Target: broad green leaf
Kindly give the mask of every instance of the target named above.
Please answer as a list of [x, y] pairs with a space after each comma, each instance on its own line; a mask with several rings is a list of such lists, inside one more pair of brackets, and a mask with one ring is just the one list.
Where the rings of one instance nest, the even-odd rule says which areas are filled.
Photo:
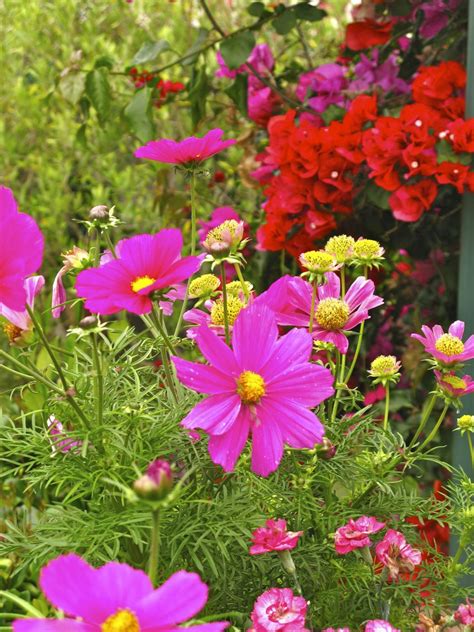
[[110, 111], [111, 97], [111, 93], [108, 78], [108, 73], [105, 67], [100, 67], [88, 73], [86, 77], [86, 93], [98, 115], [100, 124], [103, 125], [107, 118]]
[[248, 113], [247, 100], [247, 89], [248, 79], [246, 74], [239, 74], [231, 86], [225, 90], [226, 94], [230, 97], [235, 104], [238, 110], [246, 117]]
[[332, 103], [321, 115], [326, 125], [330, 123], [335, 120], [342, 119], [345, 114], [346, 114], [346, 110]]
[[247, 30], [236, 34], [223, 41], [220, 46], [220, 51], [225, 62], [229, 69], [236, 69], [246, 62], [255, 45], [255, 39], [254, 34], [250, 31]]
[[297, 22], [294, 10], [287, 9], [281, 13], [277, 17], [273, 19], [272, 23], [274, 28], [278, 34], [283, 35], [288, 33], [296, 26]]
[[133, 58], [132, 63], [137, 65], [146, 63], [155, 59], [160, 54], [170, 48], [169, 43], [165, 40], [159, 40], [153, 41], [145, 42], [138, 51]]
[[199, 28], [196, 39], [190, 48], [186, 53], [186, 57], [182, 63], [183, 66], [194, 65], [197, 59], [199, 52], [205, 43], [209, 32], [206, 28]]
[[322, 19], [327, 15], [325, 11], [321, 9], [306, 2], [304, 2], [299, 4], [294, 7], [294, 11], [296, 18], [312, 22], [318, 21]]
[[436, 144], [437, 159], [438, 163], [447, 162], [458, 163], [462, 164], [467, 165], [471, 164], [471, 156], [466, 153], [456, 153], [449, 142], [443, 139]]
[[155, 128], [152, 117], [151, 96], [152, 91], [148, 86], [135, 93], [131, 101], [126, 107], [124, 111], [124, 115], [129, 124], [130, 128], [142, 142], [146, 142], [152, 139], [155, 134]]
[[382, 209], [389, 209], [389, 199], [391, 192], [381, 188], [371, 181], [366, 188], [367, 199], [372, 203], [378, 207]]
[[265, 6], [263, 2], [252, 2], [247, 9], [247, 12], [251, 15], [255, 17], [261, 17], [262, 15], [265, 11]]
[[114, 64], [114, 59], [111, 57], [107, 55], [103, 55], [98, 58], [97, 59], [94, 64], [94, 68], [107, 67], [105, 68], [112, 69]]
[[194, 69], [189, 89], [189, 97], [191, 104], [191, 116], [193, 125], [196, 126], [201, 121], [205, 114], [206, 110], [206, 101], [209, 90], [209, 82], [204, 66], [198, 69]]
[[60, 78], [59, 87], [60, 92], [65, 99], [76, 106], [84, 92], [86, 78], [84, 73], [75, 73], [71, 72]]

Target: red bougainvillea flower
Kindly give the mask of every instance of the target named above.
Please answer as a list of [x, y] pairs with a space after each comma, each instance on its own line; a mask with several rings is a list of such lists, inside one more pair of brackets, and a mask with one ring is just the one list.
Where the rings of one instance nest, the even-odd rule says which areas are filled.
[[252, 631], [257, 632], [304, 632], [308, 630], [304, 627], [307, 607], [307, 602], [303, 597], [295, 596], [292, 590], [287, 588], [272, 588], [258, 597], [255, 603], [251, 617], [253, 624]]
[[[318, 287], [312, 335], [314, 339], [333, 343], [342, 354], [347, 353], [348, 341], [344, 331], [353, 329], [363, 321], [369, 318], [369, 310], [383, 304], [383, 299], [374, 294], [375, 287], [373, 281], [359, 276], [349, 288], [344, 297], [341, 297], [340, 278], [334, 273], [330, 272], [326, 275], [326, 283]], [[257, 300], [258, 304], [262, 302], [268, 305], [275, 313], [279, 324], [309, 328], [312, 297], [312, 285], [301, 278], [285, 276], [278, 280], [264, 293]]]
[[152, 141], [140, 147], [136, 150], [134, 155], [138, 158], [142, 158], [170, 164], [186, 165], [191, 166], [202, 162], [232, 145], [236, 143], [235, 139], [221, 140], [224, 133], [222, 129], [217, 128], [210, 130], [204, 137], [196, 137], [192, 136], [178, 142], [170, 139], [162, 139], [158, 141]]
[[474, 392], [474, 380], [469, 375], [465, 375], [462, 377], [457, 376], [454, 372], [449, 372], [445, 373], [435, 370], [436, 381], [438, 386], [448, 398], [456, 399], [472, 392]]
[[458, 608], [454, 614], [454, 619], [458, 622], [464, 625], [474, 625], [474, 606], [470, 603], [468, 598], [466, 604], [461, 604]]
[[177, 357], [173, 358], [179, 378], [187, 387], [210, 396], [197, 404], [181, 423], [186, 428], [201, 428], [210, 435], [208, 448], [212, 460], [226, 471], [232, 471], [249, 435], [252, 434], [252, 470], [265, 477], [277, 469], [282, 457], [284, 443], [296, 448], [310, 448], [323, 441], [324, 429], [317, 416], [308, 409], [316, 406], [333, 394], [333, 377], [328, 369], [309, 363], [312, 347], [312, 338], [307, 332], [295, 330], [278, 339], [278, 328], [273, 312], [264, 305], [258, 306], [254, 304], [241, 311], [234, 324], [231, 349], [205, 325], [199, 328], [196, 338], [197, 344], [210, 366], [190, 362]]
[[347, 524], [337, 529], [335, 536], [335, 545], [336, 551], [340, 554], [346, 554], [358, 548], [362, 548], [371, 545], [371, 541], [369, 535], [376, 533], [385, 527], [385, 523], [377, 521], [374, 517], [363, 516], [355, 520], [351, 519]]
[[79, 273], [76, 280], [76, 288], [78, 296], [85, 299], [85, 307], [93, 313], [110, 314], [125, 310], [137, 314], [149, 313], [152, 309], [151, 293], [174, 285], [196, 273], [200, 265], [199, 257], [192, 256], [182, 258], [180, 254], [183, 244], [181, 231], [177, 229], [165, 229], [155, 234], [139, 235], [120, 241], [116, 251], [118, 258], [109, 260], [98, 268], [90, 268]]
[[466, 70], [459, 62], [453, 61], [445, 61], [436, 66], [429, 66], [421, 67], [417, 76], [414, 80], [412, 85], [413, 99], [417, 102], [426, 104], [435, 107], [443, 107], [448, 99], [463, 93], [466, 85]]
[[390, 529], [386, 533], [382, 541], [376, 545], [376, 557], [387, 568], [392, 579], [397, 579], [400, 573], [411, 573], [421, 562], [422, 556], [420, 551], [411, 547], [407, 542], [403, 534], [397, 531]]
[[401, 221], [412, 222], [417, 221], [425, 211], [429, 210], [435, 199], [437, 194], [437, 187], [435, 182], [427, 177], [414, 184], [405, 185], [396, 190], [389, 198], [389, 203], [395, 218]]
[[363, 50], [374, 46], [384, 44], [390, 39], [393, 22], [389, 21], [380, 22], [373, 19], [367, 19], [348, 24], [346, 31], [345, 45], [352, 50], [357, 51]]
[[470, 336], [464, 344], [462, 340], [465, 325], [463, 321], [458, 320], [451, 324], [446, 334], [440, 325], [436, 325], [432, 328], [425, 325], [421, 327], [423, 335], [414, 333], [410, 336], [423, 344], [425, 351], [431, 355], [443, 365], [451, 365], [474, 358], [474, 335]]
[[42, 262], [44, 246], [44, 238], [37, 224], [33, 218], [25, 214], [18, 212], [17, 204], [11, 190], [5, 187], [0, 187], [0, 302], [6, 307], [15, 311], [24, 311], [27, 297], [24, 281], [26, 277], [31, 275], [39, 269]]
[[[4, 330], [11, 344], [15, 344], [28, 337], [28, 333], [32, 330], [32, 323], [31, 318], [27, 310], [17, 311], [11, 309], [0, 303], [0, 316], [2, 316], [9, 322], [4, 326]], [[33, 309], [36, 296], [40, 293], [45, 284], [45, 280], [43, 276], [38, 275], [27, 278], [24, 283], [26, 294], [26, 305]]]
[[252, 540], [253, 544], [250, 548], [250, 554], [255, 555], [275, 551], [291, 550], [295, 548], [299, 539], [303, 533], [303, 531], [294, 532], [288, 531], [286, 521], [282, 519], [273, 520], [269, 519], [264, 527], [257, 528], [252, 534]]
[[365, 628], [364, 632], [402, 632], [393, 626], [385, 620], [372, 620], [367, 622]]
[[[13, 625], [14, 632], [113, 632], [121, 630], [130, 632], [172, 630], [178, 630], [180, 624], [195, 616], [207, 604], [208, 588], [195, 573], [180, 571], [174, 574], [161, 586], [155, 590], [147, 574], [124, 563], [110, 562], [99, 568], [94, 568], [76, 554], [61, 555], [47, 564], [41, 571], [40, 584], [42, 591], [54, 607], [63, 611], [69, 618], [56, 620], [48, 619], [28, 619], [16, 620]], [[198, 630], [202, 632], [219, 632], [229, 626], [225, 621], [201, 625], [186, 627], [187, 630]]]

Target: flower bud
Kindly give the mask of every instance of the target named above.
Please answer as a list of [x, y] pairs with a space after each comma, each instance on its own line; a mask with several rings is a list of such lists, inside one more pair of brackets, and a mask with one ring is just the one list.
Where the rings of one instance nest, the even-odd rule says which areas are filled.
[[92, 315], [90, 315], [81, 319], [78, 325], [84, 329], [88, 329], [92, 328], [96, 326], [98, 322], [96, 316]]
[[291, 554], [289, 550], [282, 550], [277, 552], [280, 559], [281, 564], [284, 570], [291, 575], [292, 575], [296, 572], [296, 568]]
[[207, 297], [211, 295], [220, 285], [220, 281], [218, 277], [212, 274], [205, 274], [198, 277], [191, 281], [189, 288], [189, 296], [192, 298], [198, 298]]
[[89, 211], [89, 218], [92, 220], [104, 220], [109, 218], [109, 209], [107, 206], [103, 205], [99, 205], [94, 207]]
[[133, 485], [133, 489], [139, 497], [148, 500], [162, 500], [168, 496], [173, 486], [173, 476], [169, 462], [162, 459], [156, 459], [149, 464], [146, 473], [136, 480]]
[[203, 243], [204, 248], [211, 254], [216, 255], [225, 255], [237, 249], [243, 239], [244, 227], [244, 222], [231, 219], [223, 222], [223, 223], [209, 231]]
[[330, 271], [335, 271], [340, 268], [342, 264], [338, 264], [334, 255], [325, 251], [317, 251], [313, 250], [302, 253], [299, 258], [300, 264], [310, 272], [320, 275]]
[[328, 253], [334, 255], [338, 263], [344, 263], [352, 257], [355, 241], [352, 237], [345, 235], [338, 235], [329, 239], [325, 246], [324, 250]]
[[353, 249], [353, 259], [355, 263], [366, 265], [382, 260], [385, 251], [378, 241], [374, 240], [362, 238], [355, 242]]
[[[244, 292], [242, 285], [240, 281], [233, 281], [226, 284], [227, 294], [233, 296], [240, 297]], [[245, 285], [249, 293], [253, 290], [253, 285], [249, 281], [245, 281]]]
[[380, 382], [384, 384], [388, 382], [397, 382], [400, 375], [401, 362], [397, 361], [396, 356], [388, 356], [380, 355], [372, 361], [370, 370], [368, 372], [370, 377], [374, 378], [376, 384]]
[[465, 432], [474, 432], [474, 415], [469, 415], [465, 414], [458, 418], [457, 422], [458, 428], [461, 432], [462, 435]]

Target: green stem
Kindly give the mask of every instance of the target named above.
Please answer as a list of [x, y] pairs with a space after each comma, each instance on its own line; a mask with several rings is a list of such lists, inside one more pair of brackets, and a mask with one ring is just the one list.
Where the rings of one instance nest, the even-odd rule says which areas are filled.
[[345, 270], [345, 266], [343, 265], [341, 269], [340, 277], [341, 279], [341, 298], [344, 299], [346, 292], [346, 287]]
[[437, 394], [433, 393], [431, 398], [426, 408], [417, 430], [408, 447], [410, 450], [414, 446], [417, 440], [424, 428], [430, 416], [434, 406], [437, 398]]
[[225, 339], [227, 344], [230, 345], [229, 321], [228, 316], [227, 293], [225, 269], [225, 265], [223, 262], [221, 265], [221, 275], [222, 285], [223, 303], [224, 319]]
[[[64, 391], [60, 388], [54, 383], [37, 371], [30, 367], [25, 366], [22, 362], [18, 360], [6, 352], [2, 349], [0, 349], [0, 356], [5, 358], [6, 361], [8, 361], [21, 370], [23, 372], [17, 374], [32, 380], [33, 378], [42, 383], [48, 388], [54, 392], [59, 395], [64, 396]], [[11, 370], [7, 367], [5, 367], [6, 370]], [[29, 373], [22, 373], [26, 371]]]
[[170, 360], [168, 354], [168, 352], [164, 349], [162, 349], [161, 354], [162, 361], [166, 379], [171, 392], [176, 403], [179, 401], [178, 395], [177, 391], [174, 377], [171, 368]]
[[388, 382], [385, 387], [385, 410], [384, 415], [383, 428], [385, 431], [388, 430], [389, 411], [390, 399], [390, 387]]
[[159, 309], [154, 301], [153, 303], [152, 320], [164, 342], [166, 346], [172, 354], [176, 354], [176, 351], [170, 340], [168, 335], [163, 326], [161, 322]]
[[345, 378], [345, 383], [348, 383], [351, 376], [354, 370], [360, 353], [361, 347], [364, 331], [365, 325], [365, 321], [362, 321], [359, 331], [357, 343], [353, 358], [349, 369], [347, 374]]
[[344, 354], [341, 359], [339, 375], [338, 379], [338, 383], [336, 385], [336, 393], [333, 407], [331, 417], [331, 424], [334, 424], [338, 410], [339, 402], [342, 389], [345, 385], [344, 378], [345, 367], [346, 355]]
[[247, 303], [249, 299], [249, 291], [247, 285], [247, 284], [244, 279], [242, 273], [240, 266], [238, 264], [234, 264], [235, 269], [236, 273], [241, 285], [246, 301]]
[[92, 339], [92, 344], [94, 368], [96, 374], [95, 387], [96, 405], [97, 423], [99, 427], [102, 427], [103, 413], [103, 403], [104, 383], [102, 371], [102, 367], [98, 347], [97, 334], [93, 332]]
[[152, 512], [152, 528], [149, 561], [149, 566], [148, 573], [153, 586], [155, 586], [157, 582], [158, 566], [159, 559], [160, 541], [160, 510], [155, 508]]
[[315, 281], [314, 280], [313, 284], [311, 300], [310, 318], [309, 323], [309, 330], [308, 328], [309, 333], [312, 333], [315, 314], [315, 305], [317, 290], [317, 282]]
[[115, 248], [111, 240], [108, 229], [107, 231], [106, 229], [103, 233], [106, 243], [112, 255], [115, 259], [117, 258], [117, 254], [116, 253]]
[[468, 429], [467, 435], [468, 443], [470, 451], [471, 459], [471, 465], [474, 470], [474, 447], [473, 445], [470, 431]]
[[449, 403], [446, 403], [441, 413], [432, 430], [426, 439], [416, 451], [422, 451], [426, 445], [428, 445], [436, 435], [444, 419], [446, 414], [449, 407]]

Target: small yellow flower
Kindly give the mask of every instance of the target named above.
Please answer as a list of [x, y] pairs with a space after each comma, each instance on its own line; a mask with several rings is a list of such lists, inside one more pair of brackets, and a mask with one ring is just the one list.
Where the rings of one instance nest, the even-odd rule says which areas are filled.
[[462, 435], [465, 432], [474, 432], [474, 415], [469, 415], [465, 414], [458, 418], [457, 422], [458, 428], [461, 432]]
[[352, 237], [345, 235], [338, 235], [329, 239], [325, 246], [324, 250], [328, 253], [333, 255], [338, 263], [344, 263], [352, 258], [355, 241]]
[[363, 239], [362, 238], [355, 242], [353, 250], [353, 259], [365, 264], [374, 262], [383, 259], [384, 249], [377, 240]]
[[313, 250], [302, 253], [299, 258], [301, 265], [309, 271], [316, 274], [323, 274], [327, 272], [336, 270], [341, 266], [338, 264], [334, 255], [325, 251], [317, 251]]
[[374, 378], [375, 383], [381, 382], [382, 384], [386, 384], [388, 382], [397, 382], [400, 375], [401, 362], [397, 361], [396, 356], [388, 356], [380, 355], [373, 360], [369, 371], [368, 372], [370, 377]]
[[198, 277], [191, 282], [189, 288], [189, 296], [192, 298], [199, 298], [203, 297], [208, 296], [218, 288], [220, 284], [220, 281], [218, 277], [212, 274], [205, 274], [199, 277]]

